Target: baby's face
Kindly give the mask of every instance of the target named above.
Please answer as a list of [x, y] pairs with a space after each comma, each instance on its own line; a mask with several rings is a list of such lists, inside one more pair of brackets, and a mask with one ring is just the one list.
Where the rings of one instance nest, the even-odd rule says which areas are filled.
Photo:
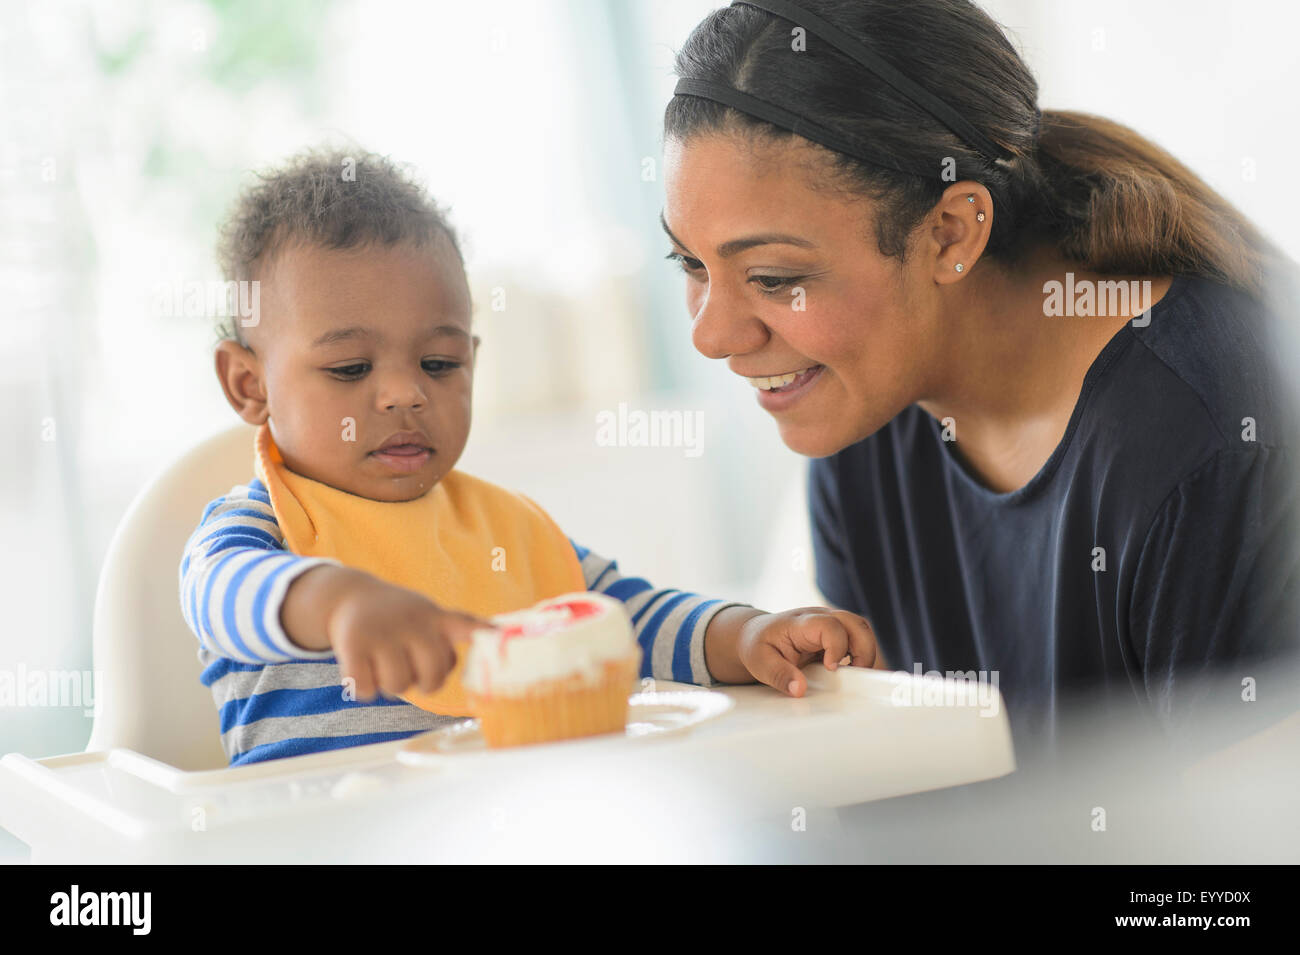
[[294, 245], [278, 253], [261, 279], [260, 324], [244, 330], [251, 352], [228, 340], [218, 347], [217, 370], [230, 402], [249, 424], [267, 422], [289, 470], [347, 492], [378, 501], [405, 501], [421, 497], [452, 469], [464, 450], [470, 429], [473, 362], [477, 341], [471, 334], [471, 305], [464, 272], [448, 240], [420, 248], [407, 244], [332, 250], [312, 245]]

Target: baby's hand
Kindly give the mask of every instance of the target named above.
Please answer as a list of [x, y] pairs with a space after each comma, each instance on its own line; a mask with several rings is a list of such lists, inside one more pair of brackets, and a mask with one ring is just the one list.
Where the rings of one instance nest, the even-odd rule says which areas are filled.
[[338, 595], [326, 623], [327, 636], [337, 658], [344, 680], [352, 678], [357, 699], [369, 701], [378, 690], [396, 696], [416, 686], [422, 692], [433, 692], [442, 686], [457, 660], [453, 643], [468, 641], [475, 628], [494, 626], [488, 621], [441, 607], [420, 593], [365, 574], [349, 578], [344, 591]]
[[799, 668], [820, 657], [827, 669], [834, 670], [847, 658], [853, 666], [872, 668], [881, 666], [877, 645], [869, 623], [863, 618], [850, 612], [819, 607], [805, 607], [780, 613], [762, 614], [750, 618], [742, 624], [736, 648], [740, 661], [756, 680], [797, 698], [804, 694], [808, 682]]

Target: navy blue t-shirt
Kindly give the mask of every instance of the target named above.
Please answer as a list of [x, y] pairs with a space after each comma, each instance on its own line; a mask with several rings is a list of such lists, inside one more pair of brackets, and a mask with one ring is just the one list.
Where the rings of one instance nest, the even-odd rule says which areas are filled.
[[[891, 670], [996, 671], [1018, 754], [1050, 752], [1076, 693], [1129, 703], [1147, 724], [1177, 732], [1204, 693], [1241, 694], [1245, 677], [1265, 683], [1266, 660], [1290, 653], [1296, 639], [1300, 568], [1296, 531], [1297, 493], [1291, 409], [1270, 355], [1269, 313], [1250, 297], [1205, 278], [1177, 275], [1143, 328], [1126, 323], [1092, 363], [1062, 441], [1028, 485], [1004, 495], [987, 489], [956, 455], [939, 422], [915, 404], [863, 441], [811, 463], [810, 502], [818, 584], [829, 602], [868, 618]], [[1188, 677], [1216, 677], [1193, 692]]]

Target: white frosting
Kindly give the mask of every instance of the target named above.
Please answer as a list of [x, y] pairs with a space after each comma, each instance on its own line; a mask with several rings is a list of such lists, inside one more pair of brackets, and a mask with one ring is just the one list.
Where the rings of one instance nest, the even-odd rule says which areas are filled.
[[[482, 695], [519, 692], [537, 681], [564, 677], [578, 673], [595, 682], [606, 661], [626, 658], [637, 649], [633, 630], [622, 602], [595, 592], [576, 592], [550, 598], [524, 610], [492, 617], [492, 622], [499, 627], [523, 627], [523, 634], [479, 629], [472, 636], [462, 680], [466, 689]], [[577, 604], [595, 609], [590, 615], [575, 618], [566, 604]]]

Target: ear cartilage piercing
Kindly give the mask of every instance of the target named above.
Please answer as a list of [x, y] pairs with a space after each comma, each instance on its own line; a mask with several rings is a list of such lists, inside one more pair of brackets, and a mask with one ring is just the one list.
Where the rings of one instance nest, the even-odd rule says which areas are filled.
[[964, 267], [962, 263], [957, 263], [955, 266], [955, 270], [958, 272], [962, 272]]
[[977, 221], [981, 222], [985, 220], [985, 213], [981, 211], [982, 212], [978, 212], [976, 217]]
[[973, 203], [975, 202], [975, 198], [973, 194], [969, 194], [967, 198], [967, 202]]

